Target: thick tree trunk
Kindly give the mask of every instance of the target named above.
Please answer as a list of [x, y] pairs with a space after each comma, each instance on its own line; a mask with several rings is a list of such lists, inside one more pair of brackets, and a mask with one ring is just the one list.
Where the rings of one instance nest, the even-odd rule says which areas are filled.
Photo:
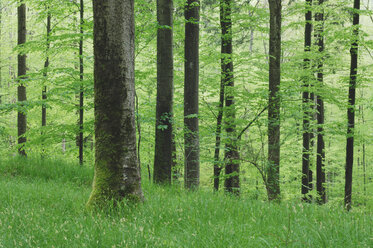
[[171, 183], [172, 146], [172, 138], [173, 98], [173, 0], [157, 0], [157, 19], [158, 23], [157, 36], [157, 92], [156, 115], [155, 151], [154, 168], [154, 182], [159, 183]]
[[187, 0], [185, 8], [185, 18], [186, 22], [185, 27], [185, 45], [184, 88], [184, 121], [185, 157], [185, 188], [197, 188], [199, 184], [199, 169], [200, 165], [199, 158], [199, 119], [198, 115], [199, 105], [198, 93], [199, 87], [199, 21], [200, 17], [199, 14], [200, 4], [199, 0]]
[[280, 162], [280, 96], [279, 89], [280, 91], [281, 69], [281, 4], [281, 0], [269, 0], [270, 16], [270, 26], [269, 49], [269, 93], [268, 116], [268, 169], [267, 173], [268, 191], [268, 200], [280, 200], [280, 186], [279, 182]]
[[220, 17], [222, 37], [221, 40], [221, 76], [225, 89], [225, 123], [224, 123], [227, 135], [227, 140], [225, 146], [225, 172], [226, 176], [224, 184], [226, 191], [239, 195], [240, 191], [239, 169], [239, 154], [237, 144], [235, 108], [234, 93], [233, 61], [232, 56], [233, 51], [232, 46], [232, 27], [231, 10], [232, 0], [220, 0]]
[[[24, 148], [27, 139], [25, 135], [27, 126], [26, 110], [22, 108], [24, 107], [23, 102], [27, 100], [25, 83], [24, 82], [26, 74], [26, 54], [18, 53], [18, 85], [17, 89], [18, 101], [20, 104], [21, 110], [18, 110], [17, 122], [18, 130], [18, 153], [23, 156], [26, 156], [26, 152]], [[26, 41], [26, 7], [22, 0], [18, 8], [18, 45], [23, 45]]]
[[[321, 95], [316, 95], [317, 121], [317, 143], [316, 176], [316, 187], [318, 195], [318, 199], [317, 200], [320, 205], [326, 203], [325, 177], [325, 153], [324, 130], [324, 103]], [[319, 55], [320, 57], [317, 63], [317, 75], [318, 87], [320, 90], [323, 86], [323, 63], [324, 41], [323, 33], [324, 29], [324, 10], [319, 10], [315, 15], [315, 19], [317, 23], [315, 28], [316, 32], [317, 42]], [[319, 0], [318, 5], [322, 6], [325, 0]]]
[[[348, 211], [351, 207], [352, 189], [352, 177], [353, 169], [354, 147], [354, 138], [355, 116], [355, 103], [356, 87], [356, 83], [358, 64], [358, 39], [359, 31], [358, 27], [359, 23], [359, 13], [354, 11], [353, 16], [353, 24], [354, 28], [353, 33], [353, 40], [350, 51], [351, 56], [350, 77], [348, 104], [347, 114], [348, 122], [347, 134], [346, 155], [346, 160], [345, 183], [345, 195], [344, 204]], [[356, 11], [360, 10], [360, 0], [354, 0], [354, 10]]]
[[302, 196], [302, 200], [309, 202], [310, 200], [308, 195], [310, 187], [309, 183], [310, 171], [309, 169], [310, 165], [310, 119], [312, 118], [310, 108], [310, 102], [309, 89], [310, 87], [309, 82], [311, 78], [309, 52], [310, 52], [312, 32], [312, 13], [311, 9], [312, 5], [312, 0], [306, 0], [305, 27], [305, 38], [304, 49], [305, 53], [304, 64], [304, 72], [305, 74], [303, 84], [303, 92], [302, 96], [303, 108], [303, 138], [302, 161], [302, 185], [301, 190]]
[[80, 0], [80, 29], [79, 50], [79, 63], [80, 79], [79, 100], [79, 119], [78, 123], [79, 127], [79, 139], [78, 137], [79, 143], [79, 165], [83, 165], [84, 161], [83, 154], [84, 140], [83, 136], [84, 120], [84, 90], [83, 83], [84, 77], [83, 72], [84, 74], [83, 47], [83, 35], [84, 29], [83, 31], [84, 17], [84, 1]]
[[135, 201], [142, 200], [141, 180], [138, 167], [136, 147], [135, 104], [134, 57], [134, 0], [119, 1], [115, 0], [93, 0], [94, 28], [94, 73], [95, 133], [96, 137], [95, 148], [95, 174], [93, 184], [93, 189], [87, 204], [88, 207], [99, 207], [111, 201], [119, 201], [125, 198]]

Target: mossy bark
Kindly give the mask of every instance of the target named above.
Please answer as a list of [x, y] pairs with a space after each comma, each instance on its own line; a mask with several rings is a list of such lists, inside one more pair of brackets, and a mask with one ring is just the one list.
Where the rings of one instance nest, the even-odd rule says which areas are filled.
[[105, 1], [93, 0], [94, 18], [94, 55], [95, 59], [94, 70], [95, 81], [94, 85], [95, 95], [95, 133], [96, 137], [95, 166], [95, 174], [93, 184], [93, 189], [87, 204], [88, 208], [104, 206], [111, 201], [117, 202], [126, 199], [138, 201], [143, 199], [140, 175], [137, 161], [135, 115], [134, 53], [134, 0], [128, 0], [123, 1], [109, 0]]

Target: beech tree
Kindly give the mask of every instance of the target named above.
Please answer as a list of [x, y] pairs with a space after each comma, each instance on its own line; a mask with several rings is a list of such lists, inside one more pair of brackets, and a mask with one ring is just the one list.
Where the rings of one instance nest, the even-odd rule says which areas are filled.
[[279, 91], [281, 76], [281, 8], [282, 10], [281, 0], [269, 0], [270, 18], [269, 56], [269, 89], [268, 112], [268, 169], [267, 173], [268, 195], [268, 200], [280, 200], [280, 186], [279, 182], [280, 162], [280, 95]]
[[92, 192], [87, 203], [88, 207], [102, 206], [106, 202], [113, 200], [118, 201], [124, 198], [136, 201], [142, 200], [143, 196], [141, 188], [141, 181], [137, 158], [136, 145], [135, 104], [134, 59], [134, 0], [117, 1], [113, 0], [102, 1], [93, 0], [94, 24], [94, 85], [95, 95], [94, 99], [95, 107], [95, 133], [96, 137], [95, 148], [95, 173]]
[[354, 139], [355, 117], [355, 105], [357, 76], [358, 62], [358, 50], [359, 22], [360, 16], [358, 11], [360, 10], [360, 0], [354, 0], [353, 25], [353, 33], [351, 46], [350, 53], [351, 57], [350, 70], [349, 91], [348, 98], [347, 119], [348, 119], [346, 151], [345, 183], [345, 194], [344, 203], [346, 207], [349, 211], [351, 207], [352, 189], [352, 175], [353, 169], [354, 147]]
[[84, 77], [83, 48], [83, 36], [84, 32], [83, 28], [84, 20], [84, 0], [80, 0], [80, 9], [79, 13], [80, 19], [80, 26], [79, 30], [80, 34], [79, 43], [79, 77], [80, 81], [79, 94], [79, 118], [78, 122], [79, 132], [78, 136], [79, 158], [79, 165], [83, 165], [84, 160], [83, 157], [84, 139], [83, 141], [84, 117], [84, 88], [83, 83]]
[[[47, 87], [45, 84], [48, 79], [48, 75], [49, 61], [50, 38], [51, 32], [51, 15], [49, 10], [49, 6], [46, 7], [48, 14], [47, 13], [46, 34], [46, 45], [45, 54], [46, 56], [44, 64], [44, 70], [43, 74], [44, 80], [44, 84], [42, 88], [42, 102], [43, 100], [42, 107], [42, 117], [41, 119], [42, 127], [45, 127], [47, 122], [47, 112], [46, 103], [45, 103], [47, 99]], [[45, 136], [44, 131], [42, 131], [42, 135]], [[42, 137], [43, 141], [43, 147], [44, 145], [44, 137]], [[43, 148], [43, 153], [44, 151], [44, 146]]]
[[172, 151], [172, 137], [173, 99], [173, 19], [173, 0], [157, 0], [157, 20], [158, 24], [157, 29], [157, 91], [156, 114], [155, 150], [154, 167], [154, 182], [159, 183], [171, 183]]
[[302, 200], [309, 201], [308, 195], [310, 188], [310, 124], [310, 120], [312, 117], [310, 106], [309, 81], [312, 80], [311, 76], [309, 72], [310, 68], [310, 60], [309, 55], [311, 47], [312, 31], [312, 13], [311, 9], [312, 5], [312, 0], [306, 0], [305, 26], [305, 32], [304, 49], [305, 53], [304, 64], [304, 68], [303, 91], [302, 97], [303, 105], [303, 135], [302, 164], [302, 183], [301, 192], [303, 196]]
[[[320, 205], [326, 202], [325, 177], [325, 153], [324, 130], [324, 103], [323, 98], [321, 94], [317, 94], [316, 96], [317, 122], [317, 144], [316, 167], [316, 187], [318, 195], [318, 199], [317, 200]], [[322, 9], [315, 14], [316, 28], [315, 26], [316, 38], [316, 42], [318, 47], [319, 57], [317, 63], [317, 75], [318, 89], [321, 89], [323, 87], [324, 77], [323, 66], [324, 54], [324, 10]], [[318, 5], [323, 9], [324, 0], [319, 0]]]
[[185, 55], [184, 78], [184, 121], [185, 157], [185, 188], [193, 188], [198, 187], [199, 183], [199, 119], [198, 115], [199, 103], [199, 54], [199, 14], [200, 4], [199, 0], [188, 0], [185, 7]]
[[233, 58], [232, 57], [233, 53], [232, 44], [232, 17], [231, 19], [232, 4], [232, 0], [220, 0], [220, 12], [221, 34], [221, 79], [223, 82], [225, 89], [225, 128], [227, 135], [227, 139], [225, 143], [225, 149], [224, 162], [226, 178], [224, 184], [226, 191], [236, 194], [240, 194], [239, 165], [239, 153], [237, 145], [236, 124], [236, 114], [234, 96]]
[[[21, 156], [26, 156], [26, 152], [24, 146], [27, 140], [25, 134], [26, 134], [27, 122], [26, 110], [24, 106], [23, 102], [27, 100], [26, 91], [25, 81], [26, 77], [26, 55], [22, 52], [18, 52], [18, 84], [17, 91], [19, 106], [17, 119], [18, 135], [18, 151]], [[25, 2], [21, 0], [17, 10], [18, 14], [18, 45], [21, 46], [26, 42], [26, 7]]]

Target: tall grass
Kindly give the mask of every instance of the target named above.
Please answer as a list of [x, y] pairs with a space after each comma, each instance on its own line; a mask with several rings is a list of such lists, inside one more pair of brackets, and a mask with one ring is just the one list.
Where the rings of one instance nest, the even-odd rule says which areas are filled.
[[0, 247], [129, 247], [373, 247], [373, 217], [370, 213], [357, 211], [348, 213], [342, 209], [329, 206], [320, 207], [314, 205], [295, 203], [270, 204], [243, 198], [239, 199], [222, 194], [217, 194], [203, 191], [189, 192], [173, 187], [159, 187], [144, 181], [143, 186], [146, 201], [142, 204], [131, 206], [123, 203], [116, 209], [109, 209], [93, 214], [85, 211], [85, 204], [90, 192], [92, 169], [59, 161], [21, 160], [16, 158], [8, 162], [0, 162]]

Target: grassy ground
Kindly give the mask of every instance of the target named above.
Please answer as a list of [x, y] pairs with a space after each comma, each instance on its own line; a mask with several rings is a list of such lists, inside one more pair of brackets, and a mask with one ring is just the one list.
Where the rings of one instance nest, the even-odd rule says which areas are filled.
[[90, 192], [92, 169], [56, 161], [25, 160], [15, 159], [0, 162], [0, 247], [12, 248], [17, 247], [105, 247], [250, 247], [373, 247], [373, 214], [356, 209], [348, 214], [339, 207], [325, 206], [321, 207], [313, 205], [294, 203], [270, 204], [243, 198], [239, 199], [219, 194], [201, 191], [189, 193], [177, 188], [163, 188], [152, 185], [145, 181], [143, 185], [146, 203], [135, 206], [121, 205], [118, 211], [107, 210], [100, 213], [91, 214], [85, 211], [85, 204]]

